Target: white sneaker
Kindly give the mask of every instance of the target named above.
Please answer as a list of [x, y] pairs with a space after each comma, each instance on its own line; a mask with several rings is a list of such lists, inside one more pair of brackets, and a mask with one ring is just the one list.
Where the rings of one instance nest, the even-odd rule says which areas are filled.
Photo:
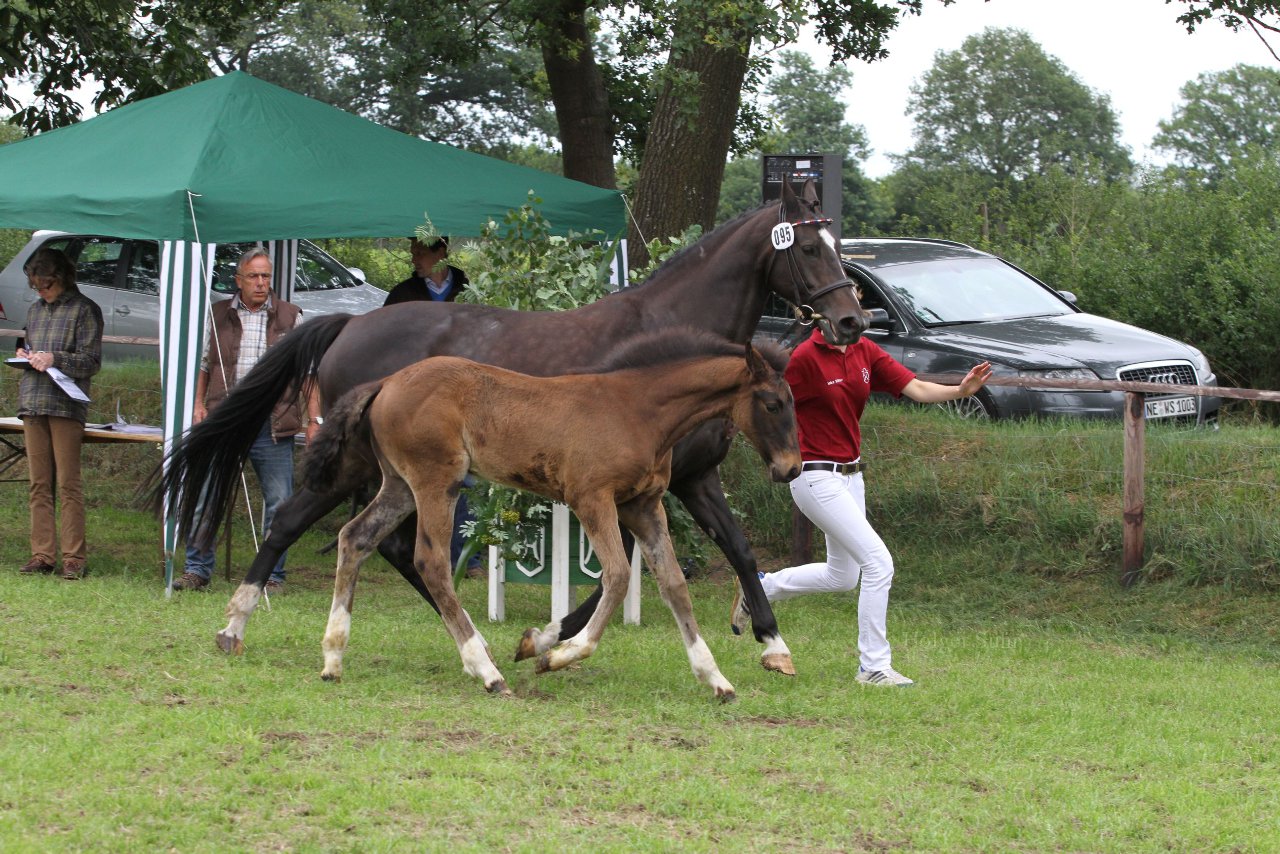
[[890, 667], [880, 670], [868, 671], [860, 666], [855, 680], [861, 684], [868, 685], [898, 687], [908, 687], [914, 685], [914, 681], [899, 673]]

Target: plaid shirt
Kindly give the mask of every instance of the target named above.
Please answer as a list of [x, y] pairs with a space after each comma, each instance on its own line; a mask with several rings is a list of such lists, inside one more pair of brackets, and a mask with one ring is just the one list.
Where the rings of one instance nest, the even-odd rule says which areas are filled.
[[[228, 389], [245, 376], [265, 353], [267, 348], [267, 331], [268, 311], [272, 306], [271, 297], [256, 311], [249, 310], [242, 302], [238, 293], [231, 298], [242, 327], [241, 341], [235, 365], [235, 375], [226, 379]], [[207, 324], [200, 370], [207, 373], [209, 369], [209, 357], [213, 331], [212, 324]]]
[[[64, 291], [51, 304], [39, 298], [30, 306], [25, 330], [26, 346], [32, 353], [42, 351], [54, 354], [53, 366], [75, 380], [77, 385], [88, 395], [90, 390], [90, 377], [98, 372], [101, 366], [101, 348], [104, 325], [102, 313], [98, 305], [78, 292]], [[88, 407], [86, 403], [73, 400], [42, 371], [23, 370], [19, 388], [19, 417], [30, 415], [66, 417], [85, 424]]]

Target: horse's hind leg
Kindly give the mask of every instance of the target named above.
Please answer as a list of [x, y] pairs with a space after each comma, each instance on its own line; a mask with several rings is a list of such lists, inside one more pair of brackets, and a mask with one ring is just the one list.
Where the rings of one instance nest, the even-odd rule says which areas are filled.
[[680, 569], [669, 537], [666, 518], [660, 500], [651, 503], [635, 500], [619, 508], [622, 519], [635, 534], [657, 581], [662, 596], [675, 617], [694, 675], [702, 682], [712, 688], [717, 698], [723, 701], [729, 701], [735, 698], [734, 688], [719, 670], [712, 654], [699, 632], [686, 582]]
[[619, 532], [617, 510], [611, 500], [600, 502], [589, 501], [576, 503], [573, 508], [592, 543], [602, 567], [602, 595], [599, 603], [582, 630], [540, 656], [535, 669], [539, 673], [560, 669], [592, 655], [597, 647], [606, 624], [625, 596], [629, 578], [629, 565]]
[[487, 644], [458, 599], [453, 586], [452, 571], [449, 560], [449, 546], [453, 523], [454, 501], [435, 498], [440, 495], [456, 495], [456, 489], [440, 490], [415, 482], [415, 491], [418, 496], [430, 496], [426, 502], [419, 501], [417, 539], [414, 562], [426, 587], [436, 602], [444, 625], [456, 643], [466, 674], [482, 680], [487, 691], [499, 694], [509, 694], [505, 679], [497, 668]]
[[721, 549], [733, 567], [742, 588], [756, 640], [764, 644], [760, 662], [765, 669], [787, 675], [795, 675], [796, 671], [790, 652], [781, 635], [771, 607], [764, 593], [758, 576], [756, 559], [742, 529], [734, 518], [725, 498], [717, 470], [711, 467], [698, 476], [691, 476], [671, 485], [671, 491], [686, 507], [695, 521]]
[[330, 614], [322, 644], [324, 655], [323, 679], [333, 681], [341, 680], [342, 660], [349, 638], [354, 591], [360, 565], [376, 547], [413, 509], [413, 498], [406, 484], [395, 475], [387, 475], [378, 494], [363, 511], [343, 527], [338, 537], [338, 554], [334, 593]]
[[241, 654], [244, 649], [243, 641], [246, 625], [260, 598], [263, 587], [280, 556], [314, 523], [325, 516], [344, 499], [345, 493], [339, 489], [319, 495], [302, 487], [277, 507], [271, 527], [243, 581], [231, 598], [226, 609], [228, 625], [216, 635], [216, 644], [226, 653]]
[[[598, 606], [603, 594], [603, 586], [598, 584], [591, 593], [577, 608], [560, 620], [550, 622], [542, 629], [531, 628], [526, 630], [519, 641], [514, 661], [519, 661], [540, 655], [560, 642], [576, 635], [584, 628]], [[634, 539], [630, 532], [624, 528], [620, 528], [624, 551], [627, 555], [631, 554]]]

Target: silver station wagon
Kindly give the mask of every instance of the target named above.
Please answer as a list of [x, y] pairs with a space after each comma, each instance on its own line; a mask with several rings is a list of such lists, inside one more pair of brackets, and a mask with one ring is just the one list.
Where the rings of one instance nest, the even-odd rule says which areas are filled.
[[[105, 335], [156, 339], [159, 325], [159, 244], [155, 241], [39, 230], [0, 274], [0, 328], [21, 329], [25, 325], [28, 307], [39, 296], [29, 287], [22, 267], [36, 250], [43, 247], [62, 249], [76, 263], [78, 288], [103, 310]], [[309, 241], [299, 241], [294, 301], [303, 311], [303, 320], [335, 312], [362, 314], [382, 306], [387, 292], [365, 283], [360, 270], [348, 268]], [[218, 244], [210, 295], [216, 300], [229, 298], [236, 290], [234, 276], [237, 260], [252, 244]], [[103, 346], [105, 360], [159, 357], [156, 345], [107, 343]], [[11, 350], [14, 339], [3, 339], [0, 345]]]

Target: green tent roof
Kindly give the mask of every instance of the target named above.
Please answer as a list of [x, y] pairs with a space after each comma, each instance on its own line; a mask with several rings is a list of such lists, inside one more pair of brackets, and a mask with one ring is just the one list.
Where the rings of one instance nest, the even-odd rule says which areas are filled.
[[380, 237], [407, 235], [428, 216], [440, 232], [460, 235], [477, 235], [482, 224], [524, 204], [531, 189], [543, 201], [542, 211], [557, 232], [599, 230], [612, 237], [622, 233], [625, 213], [620, 193], [409, 136], [241, 73], [236, 72], [119, 108], [81, 123], [0, 147], [0, 227], [47, 228], [134, 238], [173, 239], [213, 243], [306, 237]]

